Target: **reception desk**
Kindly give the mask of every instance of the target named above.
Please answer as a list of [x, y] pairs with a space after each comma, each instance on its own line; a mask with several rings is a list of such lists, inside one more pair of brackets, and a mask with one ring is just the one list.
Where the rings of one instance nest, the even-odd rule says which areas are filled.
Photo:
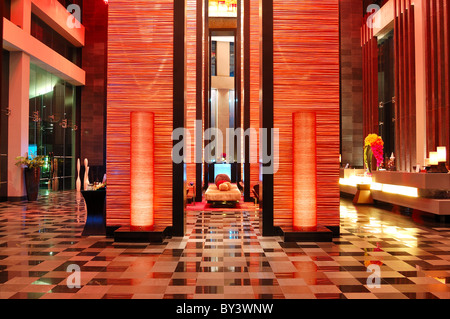
[[[371, 195], [374, 200], [419, 210], [438, 215], [450, 215], [450, 174], [440, 173], [418, 173], [400, 172], [378, 171], [373, 173], [370, 180], [365, 183], [370, 183]], [[341, 169], [340, 188], [341, 193], [356, 195], [357, 191], [357, 184], [358, 180], [363, 179], [364, 170]]]

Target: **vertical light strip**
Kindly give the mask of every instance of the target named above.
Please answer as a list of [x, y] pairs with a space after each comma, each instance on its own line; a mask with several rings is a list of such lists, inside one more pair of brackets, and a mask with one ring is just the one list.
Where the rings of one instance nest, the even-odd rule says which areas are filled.
[[131, 209], [130, 224], [131, 228], [146, 230], [151, 229], [154, 225], [153, 199], [154, 181], [154, 114], [151, 112], [131, 112], [131, 152], [130, 156], [131, 164], [130, 181]]
[[293, 116], [293, 159], [294, 163], [293, 168], [293, 198], [294, 202], [293, 209], [293, 224], [294, 228], [317, 227], [317, 192], [316, 188], [317, 180], [316, 176], [317, 172], [316, 157], [316, 114], [313, 112], [296, 112]]

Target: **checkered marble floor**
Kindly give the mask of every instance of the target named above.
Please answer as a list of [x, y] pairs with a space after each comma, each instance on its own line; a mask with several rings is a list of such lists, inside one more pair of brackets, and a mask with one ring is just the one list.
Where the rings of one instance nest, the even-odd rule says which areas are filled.
[[[236, 212], [230, 211], [188, 212], [186, 237], [166, 239], [162, 244], [114, 243], [113, 239], [99, 236], [81, 237], [85, 219], [85, 208], [83, 198], [75, 192], [58, 192], [41, 196], [36, 203], [0, 203], [0, 299], [39, 299], [55, 298], [110, 299], [114, 298], [193, 299], [298, 299], [367, 299], [450, 299], [450, 225], [431, 222], [414, 213], [410, 217], [391, 210], [364, 206], [353, 206], [350, 200], [341, 199], [341, 236], [330, 243], [285, 243], [278, 237], [261, 237], [257, 213], [253, 211]], [[379, 267], [380, 286], [372, 289], [368, 282], [369, 273], [366, 268], [372, 264]], [[73, 264], [81, 270], [80, 287], [70, 288]]]

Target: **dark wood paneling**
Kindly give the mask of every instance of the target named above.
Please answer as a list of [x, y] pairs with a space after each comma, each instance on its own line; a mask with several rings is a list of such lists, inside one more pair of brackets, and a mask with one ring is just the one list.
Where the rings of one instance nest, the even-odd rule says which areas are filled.
[[362, 87], [363, 83], [362, 76], [362, 53], [360, 41], [361, 15], [362, 17], [363, 6], [362, 2], [358, 0], [339, 0], [340, 42], [340, 108], [341, 142], [342, 166], [348, 163], [353, 167], [363, 167], [363, 149], [361, 146], [363, 143], [363, 121], [362, 110], [363, 98]]
[[[186, 32], [185, 26], [186, 20], [186, 0], [174, 0], [173, 7], [174, 5], [173, 42], [173, 130], [186, 127], [186, 111], [187, 111], [185, 98], [186, 94], [186, 40], [185, 42]], [[173, 227], [172, 232], [172, 236], [184, 236], [185, 228], [185, 213], [184, 213], [186, 197], [185, 162], [178, 163], [174, 162], [172, 164], [173, 169], [172, 174], [172, 200], [173, 210], [172, 223]], [[174, 140], [173, 145], [180, 141]]]
[[[260, 146], [263, 150], [263, 154], [273, 154], [271, 133], [274, 127], [274, 115], [273, 117], [274, 104], [274, 44], [273, 40], [274, 36], [274, 23], [273, 19], [274, 9], [273, 0], [261, 0], [260, 4], [261, 8], [262, 29], [261, 36], [261, 49], [260, 56], [261, 80], [260, 127], [268, 132], [266, 141], [262, 141]], [[260, 185], [261, 199], [260, 203], [262, 210], [262, 224], [261, 231], [263, 236], [269, 236], [274, 235], [274, 174], [261, 174], [260, 181]], [[263, 164], [259, 164], [263, 167], [267, 167], [269, 165]], [[274, 165], [271, 161], [270, 165]]]
[[[378, 49], [377, 38], [373, 36], [373, 29], [365, 22], [361, 29], [363, 60], [363, 134], [365, 138], [369, 134], [378, 134], [379, 130], [378, 105]], [[364, 18], [367, 19], [368, 15]]]
[[[6, 74], [4, 76], [3, 72], [8, 71], [3, 68], [3, 60], [7, 59], [9, 63], [9, 54], [5, 54], [5, 52], [2, 48], [2, 54], [1, 56], [2, 60], [0, 63], [0, 130], [0, 201], [7, 199], [7, 152], [8, 138], [7, 131], [8, 119], [6, 114], [8, 106], [7, 100], [5, 99], [7, 90], [8, 89], [3, 87], [5, 83], [4, 78]], [[1, 1], [0, 6], [0, 16], [2, 19], [0, 22], [0, 34], [3, 40], [3, 19], [5, 7], [4, 5], [5, 1]]]
[[414, 20], [414, 8], [411, 4], [411, 0], [394, 0], [395, 11], [394, 32], [394, 45], [396, 69], [395, 81], [396, 93], [396, 124], [395, 128], [396, 134], [396, 151], [397, 169], [404, 171], [412, 171], [416, 163], [416, 101], [415, 60], [415, 43]]
[[[449, 74], [450, 72], [449, 61], [450, 49], [449, 51], [450, 35], [449, 27], [450, 5], [450, 0], [429, 0], [424, 3], [424, 11], [426, 30], [426, 40], [425, 44], [426, 52], [426, 89], [427, 93], [426, 98], [427, 130], [427, 152], [435, 151], [437, 146], [446, 146], [450, 153], [450, 134], [449, 129], [450, 96], [449, 98], [450, 84]], [[447, 155], [447, 163], [449, 163], [449, 153]]]
[[[205, 22], [204, 35], [204, 39], [203, 48], [204, 56], [203, 60], [204, 62], [203, 67], [204, 77], [203, 79], [204, 83], [203, 90], [204, 94], [203, 99], [203, 132], [209, 128], [210, 128], [210, 109], [209, 105], [210, 93], [209, 86], [210, 88], [210, 55], [209, 53], [211, 49], [210, 47], [209, 34], [209, 24]], [[209, 176], [209, 170], [208, 163], [204, 162], [203, 171], [203, 180], [204, 182], [203, 189], [206, 190], [208, 186]], [[205, 0], [204, 3], [204, 16], [208, 18], [209, 12], [209, 2]], [[203, 144], [204, 149], [208, 145], [209, 141], [205, 140]], [[209, 20], [205, 18], [207, 22]]]
[[[394, 107], [395, 111], [395, 154], [397, 162], [397, 169], [404, 171], [411, 171], [416, 163], [416, 97], [415, 54], [414, 9], [410, 0], [394, 0], [394, 33], [395, 89]], [[373, 133], [379, 134], [379, 128], [378, 89], [377, 85], [378, 81], [378, 50], [377, 39], [373, 35], [373, 30], [365, 22], [362, 27], [363, 63], [363, 81], [364, 101], [363, 105], [364, 121], [364, 136]]]
[[[203, 99], [203, 33], [205, 21], [203, 20], [204, 3], [205, 0], [197, 0], [196, 3], [196, 71], [196, 121], [202, 121], [203, 109], [202, 111]], [[200, 202], [202, 201], [202, 163], [196, 158], [196, 174], [195, 178], [196, 182], [196, 196], [195, 201]], [[195, 147], [196, 152], [202, 152], [202, 142], [198, 144], [196, 140]], [[201, 138], [197, 140], [202, 141], [203, 132]]]
[[77, 155], [81, 158], [82, 164], [85, 157], [89, 160], [89, 166], [98, 168], [100, 176], [95, 176], [96, 180], [101, 179], [106, 170], [106, 124], [107, 68], [107, 38], [108, 16], [108, 5], [102, 0], [85, 0], [83, 3], [83, 24], [87, 30], [85, 40], [85, 45], [82, 51], [82, 67], [86, 72], [86, 81], [85, 85], [81, 90], [81, 100], [79, 112], [79, 120], [77, 124], [79, 127], [79, 151]]
[[[244, 130], [250, 129], [250, 65], [251, 61], [250, 56], [250, 7], [250, 1], [244, 1], [243, 35], [244, 40], [243, 55], [243, 59], [244, 63], [243, 68], [243, 81], [244, 85], [243, 90], [244, 95], [243, 104], [243, 112]], [[250, 139], [246, 138], [244, 147], [245, 149], [244, 176], [244, 201], [250, 201], [252, 200], [250, 196], [251, 192], [250, 169]]]

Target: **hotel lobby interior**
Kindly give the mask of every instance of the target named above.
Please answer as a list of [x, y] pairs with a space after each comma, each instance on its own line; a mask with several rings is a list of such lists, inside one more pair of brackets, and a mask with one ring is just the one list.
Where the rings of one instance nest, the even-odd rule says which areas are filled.
[[450, 0], [108, 0], [5, 0], [1, 2], [3, 44], [0, 85], [0, 299], [62, 299], [229, 300], [382, 299], [450, 299]]

